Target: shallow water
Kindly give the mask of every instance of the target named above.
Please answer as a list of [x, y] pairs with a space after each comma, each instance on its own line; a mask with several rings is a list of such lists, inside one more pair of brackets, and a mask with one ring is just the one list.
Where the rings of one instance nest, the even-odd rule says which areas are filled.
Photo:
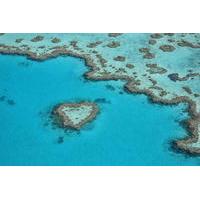
[[[187, 117], [187, 113], [184, 112], [186, 105], [181, 104], [177, 106], [163, 106], [150, 103], [145, 95], [134, 95], [125, 93], [122, 88], [123, 83], [119, 81], [102, 81], [98, 82], [86, 81], [82, 75], [88, 70], [83, 61], [77, 58], [69, 57], [60, 57], [42, 62], [33, 61], [21, 56], [0, 55], [0, 161], [0, 165], [200, 165], [200, 159], [196, 157], [188, 157], [171, 151], [169, 143], [172, 139], [182, 137], [187, 133], [178, 123]], [[66, 133], [61, 129], [53, 127], [49, 117], [53, 106], [58, 103], [63, 102], [73, 102], [81, 100], [94, 101], [98, 102], [101, 112], [93, 122], [87, 125], [79, 132]], [[64, 137], [64, 142], [58, 138]]]

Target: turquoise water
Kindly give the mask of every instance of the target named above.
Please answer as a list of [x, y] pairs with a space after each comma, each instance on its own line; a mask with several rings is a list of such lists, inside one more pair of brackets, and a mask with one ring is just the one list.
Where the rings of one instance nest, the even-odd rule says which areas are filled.
[[[119, 81], [102, 81], [94, 82], [85, 80], [82, 75], [88, 70], [83, 60], [71, 57], [60, 57], [42, 62], [33, 61], [21, 56], [4, 55], [0, 55], [0, 165], [200, 165], [200, 159], [196, 157], [188, 157], [171, 151], [169, 143], [172, 139], [182, 137], [187, 133], [178, 123], [187, 117], [187, 113], [184, 112], [186, 105], [181, 104], [177, 106], [163, 106], [151, 103], [145, 95], [134, 95], [123, 92], [123, 83]], [[61, 129], [56, 128], [51, 124], [50, 113], [54, 105], [61, 102], [73, 102], [82, 100], [93, 101], [100, 99], [105, 99], [104, 103], [97, 101], [101, 111], [96, 120], [86, 126], [79, 132], [65, 132]], [[59, 137], [64, 137], [64, 143], [58, 143]], [[115, 90], [109, 88], [107, 85], [113, 86]]]

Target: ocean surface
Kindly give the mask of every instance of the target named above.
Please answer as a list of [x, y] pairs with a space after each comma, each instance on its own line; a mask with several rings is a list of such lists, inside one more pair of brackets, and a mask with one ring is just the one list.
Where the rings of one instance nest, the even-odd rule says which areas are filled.
[[[183, 127], [178, 123], [189, 116], [185, 113], [186, 105], [180, 104], [177, 106], [164, 106], [156, 104], [152, 104], [145, 95], [140, 95], [128, 94], [123, 91], [123, 82], [119, 81], [88, 81], [82, 76], [88, 69], [83, 60], [71, 57], [60, 57], [40, 62], [30, 60], [22, 56], [4, 55], [0, 55], [0, 165], [200, 165], [200, 158], [186, 156], [182, 154], [174, 152], [170, 149], [170, 141], [174, 139], [183, 137], [187, 134]], [[88, 124], [79, 132], [65, 131], [54, 126], [50, 117], [53, 106], [62, 102], [77, 102], [80, 101], [96, 101], [101, 111], [94, 121]], [[63, 143], [59, 142], [61, 137], [64, 139]]]

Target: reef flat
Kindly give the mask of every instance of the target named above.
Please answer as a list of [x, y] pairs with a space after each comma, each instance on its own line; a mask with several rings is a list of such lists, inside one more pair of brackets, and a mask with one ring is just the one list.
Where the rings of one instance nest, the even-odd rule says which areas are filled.
[[66, 103], [60, 104], [60, 105], [55, 107], [53, 111], [53, 114], [56, 119], [57, 123], [62, 127], [65, 128], [69, 128], [78, 130], [82, 127], [87, 123], [93, 120], [96, 116], [99, 111], [99, 110], [96, 104], [95, 103], [85, 102], [82, 102], [78, 103]]
[[42, 60], [63, 55], [69, 55], [85, 59], [86, 63], [89, 68], [88, 72], [84, 74], [85, 78], [91, 80], [125, 80], [124, 89], [130, 93], [140, 93], [148, 95], [153, 102], [164, 104], [177, 104], [181, 102], [188, 104], [188, 110], [190, 117], [185, 123], [188, 133], [186, 138], [173, 142], [174, 147], [184, 152], [192, 154], [200, 154], [200, 87], [199, 57], [200, 49], [200, 34], [175, 34], [171, 33], [155, 34], [110, 34], [4, 34], [0, 36], [0, 53], [25, 55], [32, 59], [38, 60]]

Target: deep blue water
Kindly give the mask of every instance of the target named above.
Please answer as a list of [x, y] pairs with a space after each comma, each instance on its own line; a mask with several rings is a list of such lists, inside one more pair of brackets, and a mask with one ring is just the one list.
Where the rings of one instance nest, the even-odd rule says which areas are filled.
[[[175, 106], [163, 106], [150, 103], [145, 95], [133, 95], [125, 93], [122, 88], [123, 83], [118, 81], [97, 81], [99, 82], [86, 81], [82, 76], [87, 70], [83, 60], [71, 57], [61, 57], [41, 62], [33, 61], [21, 56], [4, 55], [0, 55], [0, 165], [200, 165], [200, 159], [188, 157], [171, 151], [169, 141], [174, 138], [183, 137], [186, 133], [184, 129], [178, 123], [187, 117], [187, 113], [183, 112], [186, 106], [182, 104]], [[82, 100], [94, 101], [100, 98], [104, 98], [105, 102], [99, 102], [101, 113], [97, 116], [96, 120], [89, 124], [78, 133], [77, 132], [65, 133], [62, 129], [58, 129], [53, 126], [49, 117], [52, 108], [55, 104], [66, 101], [71, 102]], [[58, 144], [58, 137], [64, 137], [64, 143]], [[116, 90], [110, 90], [108, 84], [113, 86]]]

